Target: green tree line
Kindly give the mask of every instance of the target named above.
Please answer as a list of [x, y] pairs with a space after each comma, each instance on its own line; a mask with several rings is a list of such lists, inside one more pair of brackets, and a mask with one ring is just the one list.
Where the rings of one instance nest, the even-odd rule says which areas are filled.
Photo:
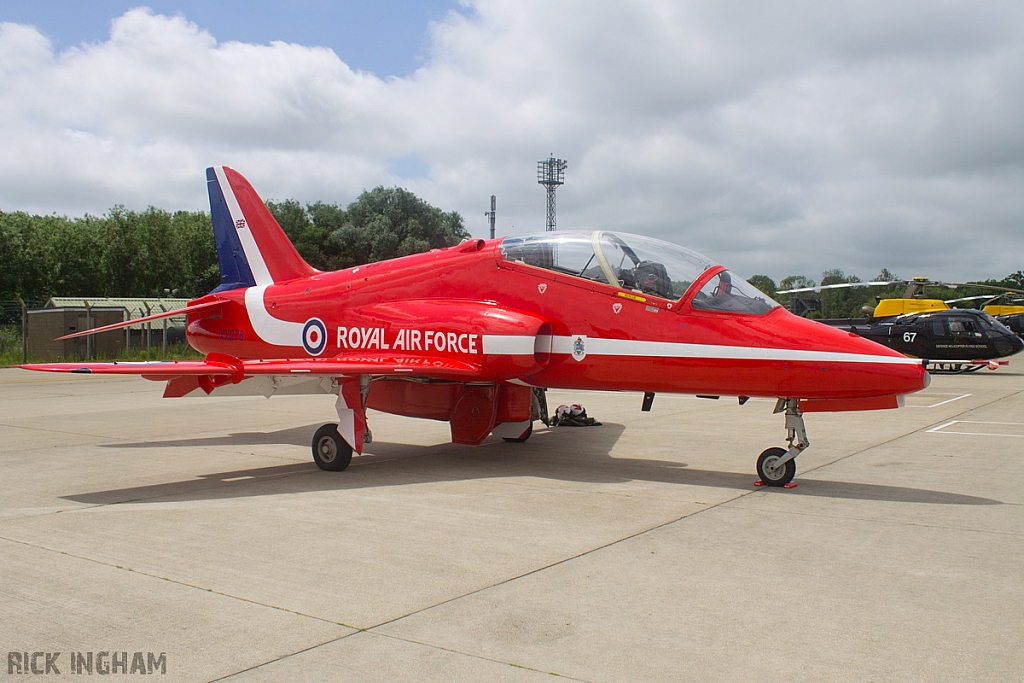
[[429, 204], [406, 189], [378, 187], [363, 193], [343, 210], [339, 205], [318, 202], [302, 205], [293, 199], [280, 202], [267, 201], [267, 206], [304, 259], [313, 267], [326, 271], [343, 269], [362, 264], [423, 252], [443, 246], [454, 246], [470, 236], [458, 211], [446, 212]]
[[193, 293], [212, 283], [214, 287], [219, 280], [211, 223], [207, 213], [181, 211], [173, 213], [152, 207], [142, 212], [131, 211], [117, 205], [104, 216], [67, 217], [30, 215], [23, 212], [0, 213], [0, 299], [22, 298], [39, 304], [52, 296], [104, 296], [121, 297], [162, 295], [164, 288]]
[[[207, 212], [169, 211], [153, 207], [139, 212], [116, 206], [105, 215], [77, 217], [31, 215], [24, 212], [0, 212], [0, 301], [21, 298], [37, 305], [54, 296], [146, 297], [163, 295], [166, 290], [177, 290], [177, 297], [197, 297], [209, 292], [219, 284], [219, 270], [210, 216]], [[333, 270], [428, 250], [443, 245], [455, 245], [469, 236], [458, 212], [443, 212], [405, 189], [379, 187], [365, 192], [347, 207], [319, 202], [303, 205], [294, 200], [266, 203], [303, 258], [316, 269]]]

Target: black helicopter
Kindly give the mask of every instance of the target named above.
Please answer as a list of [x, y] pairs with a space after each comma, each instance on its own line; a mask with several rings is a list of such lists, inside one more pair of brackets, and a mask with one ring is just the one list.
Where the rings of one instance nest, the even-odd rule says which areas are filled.
[[[918, 276], [909, 281], [845, 283], [779, 291], [778, 294], [792, 294], [845, 287], [907, 285], [902, 298], [880, 299], [875, 307], [864, 307], [865, 318], [823, 319], [818, 322], [845, 329], [910, 356], [926, 359], [929, 372], [936, 374], [952, 374], [975, 371], [987, 366], [994, 370], [1007, 361], [998, 361], [1024, 350], [1024, 341], [1008, 327], [982, 310], [951, 308], [949, 303], [968, 299], [946, 301], [926, 297], [925, 286], [959, 286], [953, 283], [934, 282]], [[791, 311], [805, 315], [812, 307], [795, 295], [791, 301]], [[1005, 292], [1005, 288], [966, 282], [971, 287], [998, 289]]]
[[[947, 300], [946, 303], [984, 300], [980, 307], [982, 311], [990, 315], [1020, 337], [1024, 338], [1024, 300], [1019, 295], [1015, 296], [1014, 291], [1008, 291], [995, 296], [989, 295], [980, 295]], [[997, 303], [1000, 299], [1004, 299], [1004, 303]]]

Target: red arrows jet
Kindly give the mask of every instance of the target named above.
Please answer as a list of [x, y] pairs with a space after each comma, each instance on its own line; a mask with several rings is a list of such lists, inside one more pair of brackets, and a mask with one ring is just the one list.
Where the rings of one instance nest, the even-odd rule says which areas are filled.
[[[778, 399], [775, 412], [785, 414], [788, 448], [768, 448], [757, 460], [758, 475], [766, 486], [792, 485], [796, 456], [808, 447], [803, 412], [894, 408], [929, 382], [923, 364], [861, 337], [794, 316], [722, 266], [690, 250], [647, 237], [604, 231], [588, 233], [553, 232], [492, 240], [470, 239], [458, 246], [327, 273], [306, 265], [248, 181], [227, 166], [206, 170], [222, 284], [187, 306], [187, 340], [207, 357], [202, 361], [175, 362], [55, 363], [20, 367], [57, 372], [131, 374], [166, 382], [165, 398], [199, 393], [223, 395], [334, 394], [340, 423], [321, 426], [312, 440], [313, 459], [322, 470], [344, 470], [369, 439], [365, 409], [449, 422], [454, 443], [478, 445], [491, 434], [525, 442], [541, 412], [542, 388], [645, 392], [644, 409], [649, 410], [655, 392]], [[179, 314], [180, 310], [69, 335], [78, 336]]]

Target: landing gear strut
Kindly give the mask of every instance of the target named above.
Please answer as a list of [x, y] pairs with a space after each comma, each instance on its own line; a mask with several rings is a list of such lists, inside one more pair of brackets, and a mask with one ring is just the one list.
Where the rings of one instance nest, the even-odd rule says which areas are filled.
[[757, 473], [760, 478], [756, 485], [780, 487], [791, 487], [796, 485], [792, 483], [796, 471], [795, 458], [810, 445], [807, 435], [798, 399], [779, 399], [773, 413], [785, 413], [785, 420], [789, 449], [770, 448], [761, 453], [757, 461]]
[[531, 420], [540, 420], [546, 426], [551, 426], [548, 410], [546, 395], [546, 388], [534, 387], [532, 390]]

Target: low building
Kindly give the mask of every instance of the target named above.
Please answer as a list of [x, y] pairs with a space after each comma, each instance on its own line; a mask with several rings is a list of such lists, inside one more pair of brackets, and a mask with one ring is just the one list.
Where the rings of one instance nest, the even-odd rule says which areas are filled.
[[79, 360], [91, 358], [114, 358], [124, 348], [163, 348], [164, 344], [184, 340], [186, 318], [185, 314], [150, 323], [140, 323], [123, 329], [60, 341], [55, 339], [64, 335], [166, 311], [181, 309], [187, 305], [188, 299], [167, 298], [52, 297], [44, 308], [28, 311], [28, 354], [34, 358], [53, 360]]
[[92, 358], [113, 358], [124, 348], [125, 335], [119, 330], [96, 334], [91, 336], [62, 340], [56, 338], [75, 332], [120, 322], [125, 319], [123, 308], [77, 306], [38, 309], [28, 311], [28, 355], [35, 359], [61, 361], [71, 361]]

